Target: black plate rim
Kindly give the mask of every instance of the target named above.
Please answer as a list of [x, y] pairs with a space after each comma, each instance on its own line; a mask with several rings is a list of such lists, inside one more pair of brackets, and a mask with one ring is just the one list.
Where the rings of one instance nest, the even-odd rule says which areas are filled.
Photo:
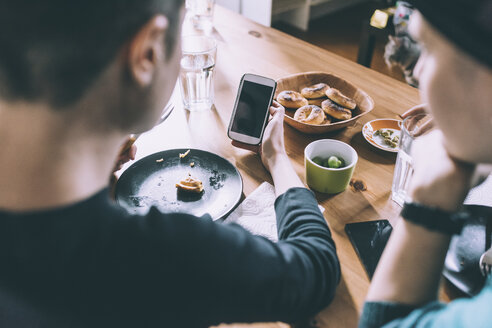
[[116, 183], [114, 194], [115, 199], [118, 205], [122, 206], [120, 202], [117, 197], [118, 193], [119, 184], [117, 183], [126, 175], [130, 175], [129, 171], [133, 169], [141, 162], [149, 158], [154, 156], [163, 154], [170, 151], [186, 152], [188, 149], [191, 152], [196, 151], [208, 153], [218, 157], [226, 161], [234, 170], [239, 178], [240, 186], [240, 191], [236, 200], [233, 206], [221, 216], [217, 218], [212, 218], [213, 222], [214, 221], [222, 220], [230, 214], [236, 209], [240, 202], [242, 197], [243, 192], [244, 184], [242, 176], [236, 166], [232, 164], [229, 160], [215, 153], [206, 150], [195, 148], [173, 148], [153, 153], [146, 156], [136, 161], [131, 165], [121, 174]]

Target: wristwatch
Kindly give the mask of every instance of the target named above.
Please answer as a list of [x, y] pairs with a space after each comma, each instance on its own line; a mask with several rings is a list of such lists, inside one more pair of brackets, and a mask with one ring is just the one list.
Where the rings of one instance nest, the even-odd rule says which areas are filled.
[[436, 207], [432, 207], [412, 202], [405, 202], [400, 215], [406, 220], [413, 223], [421, 226], [429, 230], [443, 233], [451, 235], [460, 234], [465, 223], [471, 216], [467, 211], [450, 212], [444, 211]]

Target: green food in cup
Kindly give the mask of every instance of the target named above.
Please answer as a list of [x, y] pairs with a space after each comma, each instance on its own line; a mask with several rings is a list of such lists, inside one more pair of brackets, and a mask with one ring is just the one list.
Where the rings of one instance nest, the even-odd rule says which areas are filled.
[[317, 164], [317, 165], [324, 166], [325, 161], [320, 157], [316, 157], [312, 159], [313, 162]]
[[[304, 153], [305, 176], [307, 185], [313, 190], [318, 192], [330, 194], [335, 194], [345, 191], [350, 182], [358, 159], [356, 151], [349, 145], [341, 141], [329, 139], [322, 139], [313, 142], [306, 146]], [[342, 162], [340, 168], [334, 168], [324, 167], [332, 155]], [[322, 165], [315, 163], [323, 161]]]
[[330, 156], [327, 162], [329, 168], [338, 168], [342, 167], [343, 163], [339, 158], [335, 156]]
[[331, 156], [328, 158], [324, 158], [317, 156], [312, 159], [314, 163], [323, 167], [330, 168], [341, 168], [345, 166], [344, 160], [335, 156]]

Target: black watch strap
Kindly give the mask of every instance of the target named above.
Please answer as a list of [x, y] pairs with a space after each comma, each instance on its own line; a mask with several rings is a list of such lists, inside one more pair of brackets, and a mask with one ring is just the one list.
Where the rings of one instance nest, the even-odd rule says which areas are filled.
[[465, 222], [470, 218], [470, 213], [462, 211], [456, 212], [447, 212], [435, 207], [431, 207], [416, 203], [405, 203], [404, 205], [400, 215], [406, 220], [408, 221], [424, 227], [432, 231], [440, 232], [451, 235], [456, 234], [460, 234]]

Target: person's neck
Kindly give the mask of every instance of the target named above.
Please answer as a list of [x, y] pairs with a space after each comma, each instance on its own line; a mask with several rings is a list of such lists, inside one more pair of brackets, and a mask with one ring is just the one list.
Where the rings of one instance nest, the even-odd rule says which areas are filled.
[[10, 104], [0, 103], [0, 209], [12, 211], [32, 211], [53, 208], [71, 204], [84, 199], [106, 187], [120, 146], [124, 138], [124, 134], [112, 133], [98, 134], [90, 131], [89, 123], [77, 120], [73, 114], [54, 110], [41, 106], [29, 106], [25, 104]]

